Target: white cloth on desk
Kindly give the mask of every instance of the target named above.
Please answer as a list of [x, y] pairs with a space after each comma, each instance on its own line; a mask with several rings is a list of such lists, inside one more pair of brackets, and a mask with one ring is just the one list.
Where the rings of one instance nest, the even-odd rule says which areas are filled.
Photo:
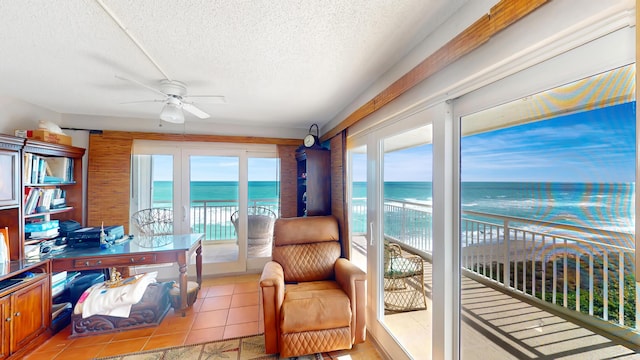
[[132, 305], [138, 303], [141, 299], [149, 284], [156, 283], [157, 271], [134, 276], [138, 280], [132, 283], [112, 288], [106, 287], [104, 283], [97, 284], [86, 290], [80, 298], [73, 312], [79, 315], [81, 312], [83, 319], [94, 315], [103, 315], [127, 318], [129, 316]]

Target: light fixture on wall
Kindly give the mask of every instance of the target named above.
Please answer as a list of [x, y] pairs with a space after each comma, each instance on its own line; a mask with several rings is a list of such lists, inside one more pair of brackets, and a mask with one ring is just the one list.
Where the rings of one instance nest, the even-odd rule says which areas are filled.
[[182, 109], [182, 102], [174, 97], [169, 96], [160, 114], [160, 119], [168, 122], [175, 123], [179, 124], [184, 123], [184, 115]]

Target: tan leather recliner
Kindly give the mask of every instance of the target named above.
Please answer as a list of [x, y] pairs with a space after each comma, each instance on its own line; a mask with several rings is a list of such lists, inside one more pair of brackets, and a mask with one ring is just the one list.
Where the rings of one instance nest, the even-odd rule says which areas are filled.
[[337, 219], [332, 216], [317, 216], [313, 217], [287, 218], [277, 219], [274, 228], [274, 245], [272, 254], [273, 260], [265, 265], [260, 281], [262, 303], [263, 309], [266, 353], [279, 353], [282, 358], [351, 348], [353, 344], [365, 342], [366, 332], [365, 324], [366, 302], [366, 274], [348, 260], [340, 257], [341, 251]]

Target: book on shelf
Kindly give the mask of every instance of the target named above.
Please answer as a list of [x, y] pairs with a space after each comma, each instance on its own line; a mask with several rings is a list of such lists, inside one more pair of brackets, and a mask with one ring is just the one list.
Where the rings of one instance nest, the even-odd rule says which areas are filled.
[[36, 221], [28, 222], [25, 224], [24, 231], [30, 233], [36, 231], [44, 231], [52, 229], [56, 229], [59, 228], [59, 220], [52, 220], [46, 221], [42, 220], [44, 221]]
[[66, 157], [46, 157], [28, 153], [24, 154], [24, 179], [25, 183], [30, 184], [57, 183], [62, 183], [73, 182], [73, 159]]
[[28, 233], [30, 239], [47, 239], [57, 237], [59, 234], [59, 228], [56, 228], [52, 229], [41, 231], [32, 232]]
[[46, 165], [49, 172], [49, 177], [56, 179], [60, 179], [59, 182], [73, 182], [73, 159], [65, 157], [50, 157], [46, 159]]
[[66, 192], [59, 188], [37, 188], [27, 187], [25, 190], [25, 205], [24, 210], [26, 215], [30, 215], [39, 212], [46, 212], [52, 209], [66, 208]]

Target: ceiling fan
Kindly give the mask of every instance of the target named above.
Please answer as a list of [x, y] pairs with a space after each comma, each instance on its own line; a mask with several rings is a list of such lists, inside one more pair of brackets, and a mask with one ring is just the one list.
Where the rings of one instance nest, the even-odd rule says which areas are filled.
[[130, 82], [162, 95], [163, 99], [157, 99], [127, 102], [126, 103], [163, 102], [164, 105], [160, 113], [160, 119], [169, 122], [179, 124], [184, 123], [184, 115], [183, 110], [188, 112], [202, 119], [206, 119], [211, 116], [195, 106], [192, 98], [206, 99], [212, 103], [226, 103], [224, 96], [214, 95], [187, 95], [187, 91], [186, 84], [179, 81], [166, 79], [160, 81], [159, 89], [152, 87], [141, 82], [116, 75], [116, 78]]

